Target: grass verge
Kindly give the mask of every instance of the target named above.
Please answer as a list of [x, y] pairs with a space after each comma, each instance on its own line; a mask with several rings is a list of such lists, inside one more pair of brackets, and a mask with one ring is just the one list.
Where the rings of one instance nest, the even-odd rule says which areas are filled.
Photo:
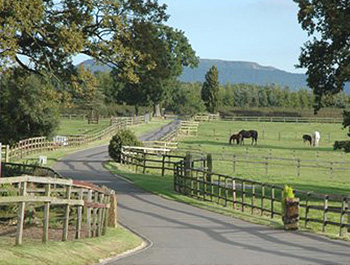
[[99, 262], [99, 260], [120, 254], [137, 247], [141, 245], [143, 239], [141, 239], [129, 231], [121, 227], [113, 228], [109, 228], [105, 236], [97, 238], [93, 238], [73, 241], [71, 242], [49, 242], [45, 244], [27, 241], [23, 246], [14, 246], [8, 243], [9, 239], [7, 238], [0, 237], [0, 263], [4, 265], [7, 264], [24, 264], [34, 264], [39, 265], [43, 264], [58, 265], [89, 264], [93, 264]]
[[[168, 175], [162, 176], [155, 174], [146, 171], [146, 174], [135, 173], [127, 166], [110, 161], [105, 164], [106, 169], [113, 173], [121, 176], [133, 182], [137, 186], [147, 191], [151, 192], [164, 198], [177, 201], [195, 206], [204, 209], [228, 216], [236, 218], [253, 223], [264, 225], [277, 229], [283, 229], [283, 223], [279, 215], [271, 220], [270, 215], [251, 215], [250, 211], [242, 212], [238, 210], [234, 210], [230, 207], [225, 207], [216, 203], [203, 201], [180, 194], [175, 192], [173, 186], [173, 175]], [[338, 239], [350, 241], [350, 237], [348, 236], [340, 237], [334, 233], [334, 229], [330, 230], [325, 233], [319, 232], [321, 231], [310, 224], [307, 229], [300, 224], [299, 230], [305, 232], [311, 232], [319, 235], [326, 236], [333, 239]]]

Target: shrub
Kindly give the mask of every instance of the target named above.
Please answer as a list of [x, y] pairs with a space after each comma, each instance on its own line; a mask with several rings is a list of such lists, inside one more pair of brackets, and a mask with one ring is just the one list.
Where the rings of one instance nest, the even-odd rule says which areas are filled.
[[117, 162], [121, 162], [121, 152], [122, 146], [141, 146], [142, 144], [137, 138], [133, 132], [129, 130], [121, 130], [114, 135], [111, 140], [108, 147], [109, 155], [111, 158]]
[[282, 209], [282, 218], [284, 217], [285, 213], [285, 200], [288, 199], [293, 199], [295, 197], [294, 194], [293, 188], [289, 186], [285, 185], [284, 188], [284, 190], [282, 192], [282, 199], [281, 203]]

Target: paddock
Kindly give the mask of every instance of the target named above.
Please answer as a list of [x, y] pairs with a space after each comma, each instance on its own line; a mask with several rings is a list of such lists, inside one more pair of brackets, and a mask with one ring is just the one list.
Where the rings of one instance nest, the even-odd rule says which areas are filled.
[[[348, 176], [350, 172], [350, 155], [339, 150], [333, 151], [334, 140], [348, 140], [347, 131], [341, 129], [342, 124], [303, 123], [263, 122], [223, 121], [216, 121], [211, 123], [202, 123], [199, 127], [197, 136], [187, 138], [179, 144], [179, 148], [185, 151], [189, 150], [200, 153], [212, 153], [215, 172], [239, 176], [258, 181], [279, 184], [289, 184], [296, 188], [309, 191], [311, 190], [325, 193], [329, 192], [343, 194], [348, 194], [350, 187]], [[228, 141], [229, 137], [245, 128], [253, 128], [259, 132], [259, 145], [229, 145]], [[315, 131], [320, 131], [321, 139], [318, 147], [307, 145], [302, 140], [303, 134], [311, 134]]]

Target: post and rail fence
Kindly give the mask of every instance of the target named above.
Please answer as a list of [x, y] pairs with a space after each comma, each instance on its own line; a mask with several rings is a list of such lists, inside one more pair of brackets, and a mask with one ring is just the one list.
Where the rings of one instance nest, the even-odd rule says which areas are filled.
[[[122, 153], [122, 163], [133, 166], [136, 171], [140, 169], [144, 175], [147, 169], [157, 170], [162, 177], [168, 171], [174, 175], [174, 187], [175, 191], [191, 197], [206, 201], [214, 202], [226, 207], [256, 215], [264, 216], [272, 219], [281, 216], [282, 207], [281, 203], [283, 187], [278, 185], [274, 185], [243, 178], [221, 174], [213, 172], [213, 158], [211, 154], [193, 157], [193, 154], [179, 155], [173, 155], [168, 149], [165, 153], [163, 149], [147, 152], [141, 149], [133, 149], [133, 147], [126, 147]], [[324, 232], [328, 229], [333, 229], [338, 228], [338, 235], [343, 236], [346, 227], [350, 233], [350, 211], [349, 209], [350, 195], [343, 195], [321, 194], [310, 192], [295, 190], [295, 194], [300, 200], [301, 211], [300, 216], [301, 224], [306, 228], [313, 224], [313, 229]]]
[[[16, 244], [21, 245], [23, 241], [23, 233], [25, 226], [28, 206], [43, 207], [42, 227], [43, 231], [42, 241], [46, 243], [49, 239], [49, 228], [50, 220], [56, 216], [59, 211], [63, 216], [60, 223], [62, 230], [62, 241], [67, 241], [71, 223], [75, 222], [75, 238], [80, 239], [82, 230], [82, 223], [86, 221], [87, 233], [87, 237], [92, 237], [104, 235], [106, 231], [106, 226], [116, 226], [116, 196], [114, 191], [104, 187], [100, 187], [88, 182], [76, 181], [69, 179], [65, 179], [46, 177], [31, 176], [25, 175], [25, 176], [2, 178], [0, 180], [0, 207], [6, 205], [17, 205], [17, 221]], [[53, 210], [55, 213], [52, 218], [50, 214]], [[83, 211], [87, 216], [83, 219]], [[71, 215], [75, 212], [75, 216]]]

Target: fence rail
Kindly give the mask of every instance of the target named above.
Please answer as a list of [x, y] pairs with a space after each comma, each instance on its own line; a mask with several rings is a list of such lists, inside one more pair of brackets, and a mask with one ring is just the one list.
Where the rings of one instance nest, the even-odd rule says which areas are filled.
[[239, 121], [261, 122], [279, 122], [300, 123], [342, 123], [343, 119], [339, 118], [335, 118], [307, 117], [281, 117], [275, 116], [271, 117], [267, 116], [225, 116], [220, 119], [224, 120]]
[[119, 130], [128, 126], [144, 123], [144, 117], [142, 116], [136, 119], [127, 117], [128, 118], [123, 117], [117, 118], [112, 122], [110, 126], [100, 131], [96, 132], [92, 134], [82, 135], [73, 135], [61, 136], [61, 141], [52, 141], [44, 137], [38, 137], [26, 139], [20, 141], [12, 147], [2, 145], [1, 151], [2, 153], [2, 160], [6, 162], [13, 160], [21, 159], [26, 156], [35, 153], [46, 151], [52, 151], [64, 147], [74, 147], [93, 142], [99, 140], [103, 139], [114, 134]]
[[[164, 154], [160, 152], [147, 154], [136, 150], [137, 151], [126, 152], [122, 154], [122, 162], [126, 164], [133, 165], [136, 171], [141, 167], [143, 174], [148, 169], [157, 170], [162, 176], [166, 170], [174, 173], [174, 190], [182, 194], [206, 201], [211, 201], [219, 204], [223, 206], [257, 215], [273, 218], [281, 216], [282, 207], [281, 203], [283, 186], [273, 185], [243, 178], [216, 173], [213, 172], [213, 158], [211, 154], [205, 159], [201, 154], [195, 158], [191, 155], [182, 156], [169, 153]], [[350, 233], [350, 212], [349, 207], [350, 195], [322, 194], [295, 190], [295, 194], [300, 200], [300, 205], [301, 209], [300, 218], [304, 227], [308, 227], [312, 224], [317, 227], [313, 229], [325, 232], [329, 227], [338, 228], [338, 234], [343, 237], [345, 227]]]
[[[62, 226], [62, 241], [67, 241], [69, 224], [73, 220], [71, 213], [74, 207], [76, 213], [75, 232], [75, 238], [79, 239], [81, 236], [83, 217], [83, 207], [85, 208], [88, 237], [101, 236], [105, 233], [109, 218], [110, 210], [116, 211], [115, 192], [105, 187], [100, 187], [90, 183], [68, 179], [62, 179], [46, 177], [28, 176], [19, 176], [21, 177], [0, 178], [0, 186], [5, 187], [0, 192], [0, 205], [18, 205], [17, 216], [17, 223], [16, 244], [21, 245], [23, 241], [23, 232], [25, 225], [26, 206], [33, 204], [36, 206], [40, 205], [44, 206], [43, 228], [43, 234], [42, 241], [46, 243], [49, 239], [49, 233], [50, 211], [52, 211], [52, 207], [60, 207], [55, 209], [63, 213]], [[113, 204], [112, 208], [109, 206]]]

